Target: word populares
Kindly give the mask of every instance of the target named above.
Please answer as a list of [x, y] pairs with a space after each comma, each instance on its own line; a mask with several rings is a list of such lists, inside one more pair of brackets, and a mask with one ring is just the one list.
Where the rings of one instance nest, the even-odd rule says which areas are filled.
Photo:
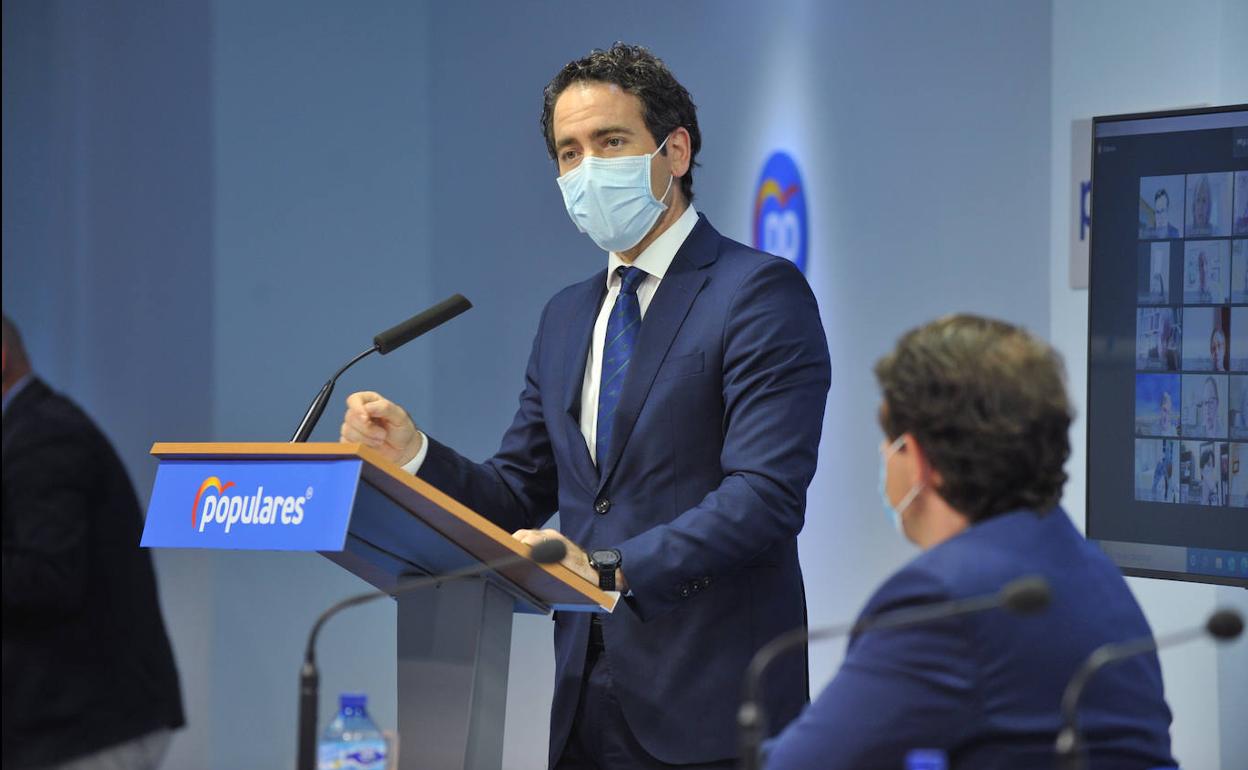
[[228, 534], [235, 525], [259, 526], [271, 525], [280, 520], [282, 525], [297, 526], [303, 521], [305, 504], [313, 495], [313, 487], [308, 487], [302, 496], [265, 495], [261, 484], [252, 495], [230, 494], [225, 493], [235, 486], [234, 482], [222, 482], [216, 475], [205, 479], [196, 495], [192, 513], [192, 527], [202, 534], [209, 523], [224, 524], [224, 532]]

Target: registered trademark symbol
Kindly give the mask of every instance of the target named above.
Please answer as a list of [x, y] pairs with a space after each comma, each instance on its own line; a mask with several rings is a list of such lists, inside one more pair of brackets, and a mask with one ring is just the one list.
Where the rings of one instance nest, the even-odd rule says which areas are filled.
[[313, 488], [309, 486], [307, 489], [305, 496], [307, 498], [311, 498], [313, 495]]

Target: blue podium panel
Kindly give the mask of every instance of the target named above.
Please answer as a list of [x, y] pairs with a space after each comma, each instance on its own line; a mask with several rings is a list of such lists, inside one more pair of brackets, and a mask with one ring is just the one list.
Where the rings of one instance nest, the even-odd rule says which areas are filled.
[[337, 551], [343, 550], [363, 464], [359, 458], [303, 460], [254, 459], [250, 460], [165, 459], [158, 468], [141, 543], [145, 547], [250, 550]]
[[444, 574], [479, 564], [520, 557], [522, 561], [484, 573], [486, 578], [516, 600], [516, 611], [611, 611], [619, 595], [608, 595], [561, 564], [540, 565], [522, 560], [529, 550], [494, 523], [364, 447], [337, 443], [156, 443], [151, 452], [160, 459], [141, 544], [145, 547], [233, 550], [283, 550], [316, 551], [383, 591], [391, 591], [404, 579], [417, 574]]
[[414, 567], [418, 572], [428, 574], [444, 574], [507, 554], [503, 553], [475, 556], [455, 541], [446, 537], [372, 485], [365, 474], [356, 498], [350, 526], [346, 550], [351, 550], [356, 540], [386, 552], [397, 559]]

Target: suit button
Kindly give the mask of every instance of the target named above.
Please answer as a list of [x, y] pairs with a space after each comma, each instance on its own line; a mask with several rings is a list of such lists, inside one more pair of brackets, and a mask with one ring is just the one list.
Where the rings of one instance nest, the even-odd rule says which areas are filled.
[[711, 581], [709, 577], [704, 577], [701, 581], [701, 588], [709, 588]]
[[682, 598], [687, 598], [690, 594], [690, 589], [688, 585], [681, 585], [679, 592]]
[[594, 504], [594, 508], [595, 512], [601, 515], [608, 513], [611, 507], [611, 501], [606, 498], [600, 498]]

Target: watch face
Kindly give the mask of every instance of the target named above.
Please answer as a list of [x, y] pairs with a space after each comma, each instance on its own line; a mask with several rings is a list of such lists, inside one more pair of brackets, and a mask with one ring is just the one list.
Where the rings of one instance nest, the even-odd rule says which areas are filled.
[[609, 569], [618, 567], [620, 560], [619, 552], [611, 549], [605, 550], [598, 550], [591, 552], [590, 557], [591, 561], [595, 567], [600, 567]]

